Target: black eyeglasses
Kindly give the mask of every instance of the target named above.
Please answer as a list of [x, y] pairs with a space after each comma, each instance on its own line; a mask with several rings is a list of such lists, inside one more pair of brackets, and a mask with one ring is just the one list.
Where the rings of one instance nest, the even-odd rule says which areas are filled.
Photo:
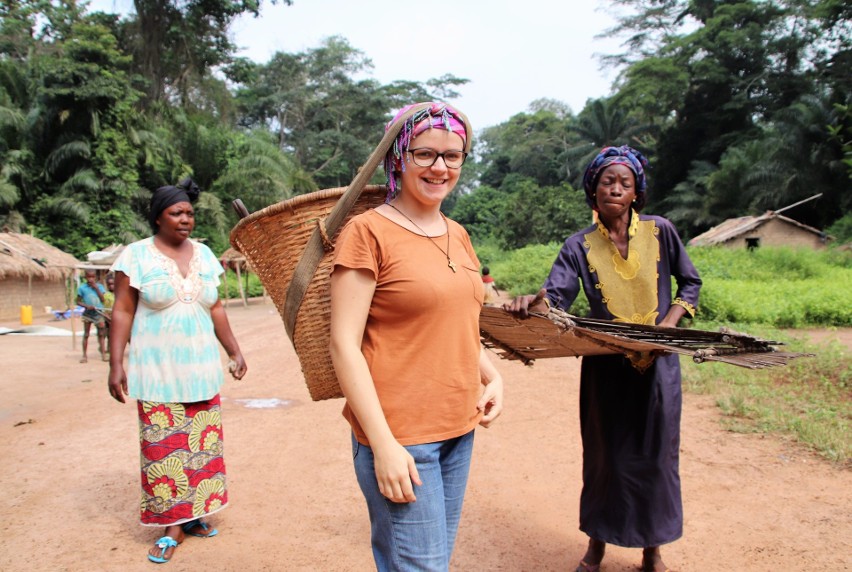
[[445, 164], [447, 168], [456, 169], [460, 168], [464, 163], [466, 159], [467, 153], [456, 150], [451, 150], [440, 153], [430, 148], [415, 148], [408, 151], [411, 154], [413, 162], [417, 165], [423, 167], [430, 167], [435, 164], [438, 158], [443, 158]]

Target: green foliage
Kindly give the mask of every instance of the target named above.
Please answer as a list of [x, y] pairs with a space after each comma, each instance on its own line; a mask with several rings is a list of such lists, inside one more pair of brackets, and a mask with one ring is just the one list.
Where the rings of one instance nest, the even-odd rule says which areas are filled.
[[591, 220], [591, 212], [586, 204], [583, 193], [575, 191], [567, 184], [557, 187], [538, 187], [533, 180], [511, 175], [505, 179], [501, 188], [508, 193], [495, 235], [509, 248], [516, 248], [531, 244], [544, 244], [555, 241], [561, 241], [575, 232], [589, 225]]
[[641, 142], [657, 130], [650, 124], [641, 124], [623, 107], [613, 99], [597, 99], [588, 102], [575, 121], [568, 128], [577, 135], [578, 140], [568, 148], [565, 154], [567, 168], [572, 175], [569, 180], [575, 187], [582, 188], [582, 177], [587, 166], [604, 146], [617, 146], [628, 144], [647, 154], [648, 149]]
[[[495, 242], [474, 245], [478, 256], [482, 265], [488, 265], [498, 289], [508, 292], [512, 296], [537, 293], [545, 281], [561, 247], [561, 243], [555, 243], [530, 245], [508, 252], [502, 251]], [[582, 290], [569, 310], [572, 314], [584, 316], [589, 312], [588, 300]]]
[[826, 229], [826, 233], [835, 239], [835, 244], [842, 245], [852, 242], [852, 213], [847, 213]]
[[[791, 338], [787, 332], [750, 326], [747, 331], [751, 334], [788, 343], [787, 351], [810, 352], [816, 356], [796, 359], [784, 367], [755, 370], [750, 370], [723, 364], [707, 363], [696, 365], [687, 358], [681, 359], [685, 389], [694, 392], [714, 395], [717, 403], [726, 416], [724, 423], [729, 429], [744, 432], [781, 432], [812, 448], [828, 459], [840, 463], [848, 463], [852, 457], [852, 443], [849, 439], [852, 419], [852, 356], [846, 347], [835, 341], [813, 344], [797, 338]], [[715, 330], [719, 324], [704, 321], [694, 324], [698, 329]]]
[[698, 316], [703, 320], [763, 324], [779, 327], [798, 327], [810, 325], [852, 326], [852, 306], [848, 302], [852, 297], [852, 256], [846, 253], [778, 248], [761, 248], [756, 250], [708, 248], [689, 248], [690, 256], [704, 282], [701, 292]]
[[[236, 272], [229, 269], [223, 277], [218, 289], [220, 299], [240, 299], [240, 286], [237, 280]], [[248, 297], [258, 297], [263, 295], [263, 287], [257, 275], [250, 272], [242, 272], [241, 275], [243, 289]], [[227, 283], [227, 297], [226, 294], [226, 281]]]
[[372, 63], [362, 52], [352, 47], [344, 37], [326, 38], [319, 47], [295, 54], [276, 53], [267, 64], [254, 66], [236, 95], [242, 117], [239, 123], [252, 128], [266, 128], [273, 132], [280, 149], [292, 153], [295, 161], [320, 188], [347, 186], [381, 137], [381, 127], [388, 119], [389, 113], [407, 103], [435, 99], [434, 91], [451, 94], [453, 86], [465, 84], [466, 80], [449, 76], [427, 81], [425, 86], [414, 82], [397, 82], [384, 86], [373, 80], [356, 80], [355, 77], [372, 69]]
[[531, 180], [536, 184], [542, 186], [557, 185], [566, 180], [566, 165], [565, 153], [571, 138], [569, 130], [569, 118], [558, 115], [550, 109], [541, 109], [533, 113], [519, 113], [503, 124], [485, 129], [482, 138], [485, 149], [482, 159], [485, 165], [482, 179], [483, 183], [498, 188], [502, 187], [505, 177], [511, 175]]
[[462, 224], [475, 242], [495, 237], [495, 232], [500, 223], [500, 218], [506, 207], [507, 196], [491, 186], [482, 185], [471, 192], [458, 197], [449, 215], [455, 221]]

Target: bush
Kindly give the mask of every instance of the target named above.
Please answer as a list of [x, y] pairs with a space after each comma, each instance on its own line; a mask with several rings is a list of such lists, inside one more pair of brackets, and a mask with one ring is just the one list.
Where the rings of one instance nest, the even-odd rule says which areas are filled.
[[852, 297], [852, 267], [846, 253], [831, 251], [796, 250], [785, 248], [762, 248], [756, 251], [717, 248], [690, 248], [690, 255], [704, 282], [699, 306], [701, 319], [771, 325], [786, 328], [817, 325], [852, 326], [852, 306], [848, 302]]
[[[225, 284], [227, 280], [228, 299], [240, 299], [240, 292], [235, 271], [227, 270], [225, 276], [224, 275], [218, 289], [220, 299], [226, 299]], [[260, 280], [256, 274], [243, 272], [241, 275], [243, 286], [248, 297], [255, 297], [263, 295], [263, 287]]]
[[839, 245], [846, 244], [852, 242], [852, 213], [849, 213], [836, 221], [824, 232], [835, 239], [835, 243]]
[[[476, 251], [481, 263], [489, 266], [492, 275], [498, 288], [507, 291], [512, 296], [527, 294], [535, 294], [541, 287], [549, 274], [551, 267], [559, 252], [562, 244], [554, 243], [543, 245], [529, 245], [516, 250], [505, 252], [495, 244], [486, 243], [482, 245], [475, 245]], [[589, 307], [585, 294], [581, 291], [569, 311], [574, 315], [583, 316], [588, 315]]]

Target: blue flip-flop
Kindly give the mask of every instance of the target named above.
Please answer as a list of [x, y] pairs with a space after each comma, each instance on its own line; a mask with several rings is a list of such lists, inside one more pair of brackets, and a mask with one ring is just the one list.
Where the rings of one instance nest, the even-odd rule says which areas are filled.
[[165, 558], [165, 554], [168, 548], [173, 547], [177, 547], [179, 543], [169, 536], [164, 536], [156, 541], [155, 545], [162, 550], [159, 556], [148, 554], [148, 559], [153, 562], [158, 563], [165, 563], [169, 562], [170, 558]]
[[[204, 522], [197, 519], [183, 524], [182, 528], [185, 533], [195, 537], [206, 538], [212, 537], [218, 534], [218, 529], [213, 529], [205, 522]], [[193, 533], [192, 531], [196, 526], [200, 526], [207, 534], [203, 534]]]

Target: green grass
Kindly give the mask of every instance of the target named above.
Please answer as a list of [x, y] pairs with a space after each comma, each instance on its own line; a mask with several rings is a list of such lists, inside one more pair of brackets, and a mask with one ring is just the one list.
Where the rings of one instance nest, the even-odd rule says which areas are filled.
[[[835, 341], [812, 345], [794, 332], [754, 326], [747, 328], [734, 325], [734, 329], [789, 344], [782, 348], [791, 351], [814, 353], [814, 357], [793, 359], [787, 366], [760, 370], [751, 370], [725, 364], [714, 363], [694, 364], [687, 358], [681, 359], [685, 391], [713, 396], [717, 405], [724, 412], [723, 427], [736, 432], [770, 433], [787, 435], [810, 448], [832, 462], [849, 465], [852, 461], [852, 357], [848, 348]], [[697, 322], [694, 327], [707, 330], [717, 330], [717, 323]]]

